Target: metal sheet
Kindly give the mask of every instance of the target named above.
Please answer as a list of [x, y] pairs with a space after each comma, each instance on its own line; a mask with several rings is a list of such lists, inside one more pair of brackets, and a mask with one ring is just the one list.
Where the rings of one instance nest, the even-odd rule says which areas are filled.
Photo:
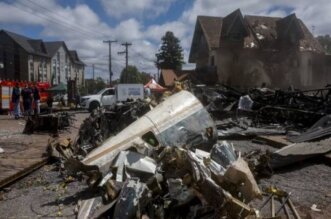
[[274, 152], [271, 156], [270, 164], [273, 169], [279, 168], [299, 161], [312, 157], [319, 155], [326, 154], [326, 153], [331, 151], [331, 138], [318, 142], [302, 143], [300, 143], [292, 144]]
[[[99, 167], [101, 172], [106, 173], [111, 162], [120, 151], [125, 150], [134, 145], [143, 145], [145, 142], [140, 138], [145, 134], [152, 131], [161, 145], [176, 146], [184, 142], [186, 143], [197, 137], [203, 140], [210, 141], [215, 140], [217, 137], [215, 125], [211, 117], [196, 97], [188, 91], [181, 91], [167, 99], [141, 118], [133, 123], [117, 135], [107, 140], [100, 146], [87, 155], [83, 162], [85, 165], [95, 165]], [[168, 141], [169, 133], [174, 133], [174, 131], [179, 129], [188, 131], [182, 132], [176, 132], [176, 136], [172, 135], [173, 137], [172, 141]], [[192, 118], [197, 119], [200, 122], [192, 124], [188, 122], [193, 120], [189, 118], [193, 115], [196, 115]], [[186, 135], [188, 132], [192, 134], [192, 139], [187, 139]], [[181, 139], [185, 139], [185, 141], [178, 141]], [[208, 135], [208, 130], [212, 133]]]

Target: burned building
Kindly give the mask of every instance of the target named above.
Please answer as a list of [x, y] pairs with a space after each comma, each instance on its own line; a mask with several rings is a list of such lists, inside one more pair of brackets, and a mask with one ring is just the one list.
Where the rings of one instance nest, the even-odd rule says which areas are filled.
[[243, 88], [247, 87], [260, 86], [264, 83], [270, 87], [279, 88], [286, 88], [292, 85], [297, 88], [314, 88], [324, 86], [331, 80], [328, 62], [329, 58], [325, 53], [323, 48], [308, 29], [304, 23], [293, 14], [283, 18], [275, 17], [256, 16], [246, 15], [244, 17], [239, 9], [224, 17], [220, 17], [198, 16], [193, 37], [189, 60], [190, 63], [196, 63], [196, 70], [201, 74], [217, 73], [219, 82], [229, 85]]

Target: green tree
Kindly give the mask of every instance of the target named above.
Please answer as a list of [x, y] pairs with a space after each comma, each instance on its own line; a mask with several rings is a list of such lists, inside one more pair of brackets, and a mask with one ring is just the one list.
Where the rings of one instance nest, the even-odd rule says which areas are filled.
[[137, 68], [134, 66], [129, 65], [127, 71], [126, 71], [125, 67], [122, 71], [120, 77], [120, 83], [140, 83], [144, 84], [147, 83], [150, 78], [149, 74], [145, 73], [143, 73], [139, 72]]
[[318, 36], [317, 39], [322, 46], [325, 50], [325, 51], [327, 54], [331, 54], [331, 39], [329, 35], [324, 35], [326, 36]]
[[161, 40], [162, 40], [162, 44], [160, 48], [158, 53], [156, 55], [156, 60], [155, 64], [158, 69], [176, 69], [180, 70], [181, 69], [183, 64], [184, 64], [183, 57], [183, 50], [181, 46], [180, 45], [180, 40], [176, 37], [174, 36], [173, 32], [169, 31], [167, 31]]
[[149, 82], [150, 78], [151, 80], [151, 75], [150, 74], [145, 72], [141, 72], [141, 81], [143, 84], [147, 84], [145, 83]]
[[80, 94], [82, 95], [91, 94], [95, 94], [104, 88], [107, 87], [107, 83], [106, 85], [105, 80], [100, 77], [99, 77], [95, 79], [97, 80], [90, 79], [86, 80], [85, 83], [85, 87], [82, 87], [80, 90]]

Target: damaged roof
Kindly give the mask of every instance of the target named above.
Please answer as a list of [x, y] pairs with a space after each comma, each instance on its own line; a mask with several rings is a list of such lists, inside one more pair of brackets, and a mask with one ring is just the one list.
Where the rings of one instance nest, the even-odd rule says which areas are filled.
[[[313, 51], [319, 53], [324, 53], [324, 49], [301, 20], [297, 18], [295, 14], [292, 14], [283, 18], [279, 17], [274, 17], [246, 15], [240, 20], [245, 28], [241, 31], [248, 32], [247, 36], [245, 32], [241, 35], [245, 36], [244, 41], [244, 48], [279, 49], [279, 38], [289, 42], [290, 40], [290, 35], [294, 35], [298, 42], [300, 51]], [[198, 16], [193, 37], [189, 58], [189, 62], [194, 63], [198, 49], [201, 43], [201, 39], [205, 39], [208, 46], [209, 51], [220, 47], [220, 42], [222, 39], [222, 35], [226, 34], [235, 24], [239, 24], [235, 19], [242, 18], [240, 10], [238, 9], [224, 17]]]
[[222, 18], [220, 17], [202, 16], [198, 16], [198, 20], [202, 29], [203, 33], [204, 33], [207, 40], [207, 43], [210, 49], [219, 47], [219, 40], [221, 32], [222, 22]]
[[266, 47], [264, 48], [273, 47], [276, 45], [274, 45], [277, 39], [277, 21], [281, 19], [282, 18], [277, 17], [255, 16], [250, 15], [246, 15], [244, 19], [250, 30], [250, 35], [245, 39], [244, 46], [246, 48], [256, 48], [262, 46]]
[[201, 41], [201, 36], [204, 36], [205, 39], [209, 50], [220, 47], [219, 46], [219, 41], [221, 33], [222, 23], [222, 19], [224, 19], [220, 17], [204, 16], [198, 16], [193, 37], [189, 59], [189, 62], [193, 62], [196, 58], [192, 55], [197, 53], [197, 50]]
[[181, 81], [183, 80], [192, 72], [188, 70], [187, 71], [183, 70], [178, 70], [176, 71], [172, 69], [161, 69], [160, 80], [160, 84], [167, 87], [170, 87], [174, 85], [174, 80]]
[[304, 38], [300, 40], [300, 51], [312, 51], [320, 53], [325, 53], [325, 51], [321, 44], [319, 42], [313, 35], [309, 30], [302, 20], [298, 19], [300, 25], [303, 31], [304, 37]]

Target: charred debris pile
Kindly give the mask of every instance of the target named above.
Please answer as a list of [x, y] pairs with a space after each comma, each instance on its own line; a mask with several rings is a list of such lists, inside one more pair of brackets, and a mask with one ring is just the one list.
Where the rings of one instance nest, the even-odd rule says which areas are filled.
[[38, 115], [28, 116], [23, 132], [25, 134], [32, 134], [35, 132], [48, 132], [53, 134], [54, 135], [58, 135], [59, 130], [65, 130], [69, 128], [74, 120], [74, 115], [67, 112], [57, 112], [59, 113], [42, 114]]
[[[169, 97], [155, 107], [150, 106], [148, 102], [136, 102], [114, 111], [97, 110], [81, 126], [77, 140], [64, 139], [50, 141], [50, 149], [53, 155], [60, 159], [67, 173], [86, 180], [90, 196], [78, 202], [77, 218], [264, 218], [257, 207], [251, 202], [262, 197], [268, 190], [261, 192], [255, 179], [256, 172], [269, 171], [309, 157], [324, 154], [330, 152], [329, 139], [315, 143], [295, 143], [273, 153], [265, 154], [254, 153], [244, 156], [230, 143], [220, 140], [224, 135], [241, 134], [238, 129], [252, 133], [271, 132], [281, 131], [286, 133], [291, 127], [297, 134], [296, 139], [308, 139], [299, 137], [298, 128], [304, 129], [303, 135], [320, 137], [323, 133], [316, 134], [316, 126], [309, 127], [317, 120], [327, 115], [327, 96], [312, 96], [303, 92], [298, 93], [292, 92], [279, 93], [265, 89], [258, 89], [245, 94], [228, 87], [216, 88], [218, 89], [194, 88], [195, 95], [187, 91], [181, 91]], [[284, 194], [282, 209], [288, 204], [295, 218], [299, 218], [291, 200]], [[278, 213], [272, 212], [272, 218], [279, 218]], [[270, 188], [269, 193], [278, 193], [276, 189]], [[298, 117], [289, 116], [298, 111]], [[321, 120], [322, 125], [328, 126]]]
[[[195, 95], [199, 98], [216, 122], [220, 136], [243, 135], [255, 135], [266, 134], [270, 135], [289, 134], [289, 139], [296, 143], [300, 138], [293, 137], [309, 130], [311, 138], [317, 138], [330, 135], [331, 133], [327, 128], [328, 115], [331, 111], [331, 86], [322, 89], [299, 91], [301, 90], [274, 90], [266, 88], [260, 88], [250, 89], [246, 93], [227, 86], [221, 86], [217, 87], [198, 87], [194, 89]], [[316, 127], [323, 127], [323, 132], [315, 135], [311, 131], [316, 131]], [[307, 141], [309, 137], [303, 139]]]

